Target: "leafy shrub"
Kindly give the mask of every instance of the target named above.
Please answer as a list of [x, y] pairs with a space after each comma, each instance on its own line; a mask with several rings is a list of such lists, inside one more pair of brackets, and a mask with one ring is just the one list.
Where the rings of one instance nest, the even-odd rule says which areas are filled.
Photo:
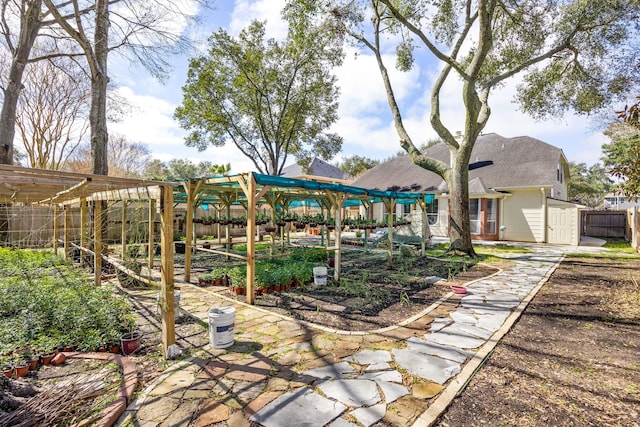
[[121, 334], [134, 328], [135, 324], [131, 309], [123, 298], [116, 296], [114, 288], [107, 285], [96, 287], [86, 274], [73, 268], [59, 257], [47, 252], [0, 249], [0, 269], [4, 272], [0, 276], [0, 354], [15, 348], [32, 344], [44, 352], [61, 345], [77, 345], [80, 350], [95, 350], [111, 342], [118, 342]]

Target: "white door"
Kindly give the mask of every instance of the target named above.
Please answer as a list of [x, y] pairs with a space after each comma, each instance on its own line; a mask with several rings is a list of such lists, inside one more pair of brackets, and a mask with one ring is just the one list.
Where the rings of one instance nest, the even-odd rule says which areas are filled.
[[547, 241], [551, 244], [575, 244], [573, 237], [575, 231], [572, 217], [576, 210], [575, 208], [549, 204], [548, 206]]

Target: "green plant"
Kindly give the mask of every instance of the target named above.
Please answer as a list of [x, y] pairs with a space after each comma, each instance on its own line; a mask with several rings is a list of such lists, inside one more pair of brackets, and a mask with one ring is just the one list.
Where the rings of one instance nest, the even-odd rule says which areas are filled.
[[403, 291], [403, 292], [400, 293], [400, 303], [406, 305], [411, 305], [412, 303], [410, 298], [407, 293]]
[[0, 341], [2, 345], [12, 349], [29, 345], [34, 351], [43, 352], [49, 351], [61, 344], [76, 344], [83, 350], [97, 350], [107, 336], [119, 335], [120, 330], [129, 328], [132, 322], [131, 311], [125, 300], [117, 295], [113, 286], [106, 284], [100, 287], [95, 287], [85, 274], [72, 268], [53, 254], [48, 253], [32, 254], [28, 251], [13, 251], [9, 254], [0, 247], [0, 268], [11, 269], [16, 275], [12, 277], [0, 276]]

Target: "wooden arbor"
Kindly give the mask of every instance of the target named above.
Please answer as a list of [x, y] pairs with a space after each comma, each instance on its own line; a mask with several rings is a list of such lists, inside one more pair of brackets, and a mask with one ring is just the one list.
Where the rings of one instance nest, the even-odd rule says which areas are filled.
[[[185, 266], [185, 281], [190, 281], [191, 257], [191, 250], [194, 246], [193, 237], [193, 212], [199, 203], [229, 207], [231, 203], [241, 204], [247, 211], [247, 257], [235, 254], [233, 256], [247, 261], [247, 303], [254, 303], [255, 258], [256, 212], [259, 203], [267, 203], [274, 209], [279, 200], [315, 200], [319, 205], [331, 207], [335, 214], [335, 246], [325, 249], [335, 251], [335, 261], [334, 278], [339, 281], [341, 270], [341, 255], [342, 207], [349, 201], [360, 203], [371, 203], [375, 201], [381, 201], [390, 206], [387, 212], [392, 212], [392, 206], [399, 199], [416, 201], [421, 207], [423, 212], [423, 236], [425, 235], [426, 221], [425, 201], [427, 196], [434, 196], [421, 193], [397, 192], [368, 189], [335, 183], [271, 176], [255, 173], [244, 174], [185, 181], [174, 187], [174, 197], [176, 202], [186, 203], [187, 208]], [[389, 262], [391, 262], [393, 235], [393, 219], [390, 213], [388, 219], [389, 249]], [[424, 254], [424, 242], [421, 248]]]
[[[78, 249], [94, 254], [94, 282], [99, 286], [101, 282], [103, 260], [110, 261], [104, 251], [103, 225], [105, 221], [105, 205], [110, 202], [121, 202], [125, 207], [127, 202], [134, 201], [149, 203], [150, 212], [154, 211], [157, 204], [160, 214], [160, 228], [162, 263], [160, 288], [162, 300], [162, 334], [163, 350], [166, 357], [168, 347], [175, 343], [174, 314], [173, 209], [173, 189], [171, 184], [157, 181], [148, 181], [84, 174], [0, 165], [0, 204], [6, 207], [12, 205], [18, 208], [29, 206], [52, 206], [54, 211], [52, 246], [57, 252], [60, 233], [58, 219], [58, 211], [64, 211], [63, 242], [65, 256], [69, 256], [71, 247], [70, 228], [71, 206], [80, 207], [80, 232]], [[0, 235], [8, 237], [10, 220], [6, 216], [6, 210], [0, 209]], [[94, 215], [92, 231], [88, 229], [90, 212]], [[123, 231], [123, 245], [126, 245], [126, 237]], [[92, 252], [84, 246], [93, 246]], [[150, 249], [154, 250], [151, 238]]]

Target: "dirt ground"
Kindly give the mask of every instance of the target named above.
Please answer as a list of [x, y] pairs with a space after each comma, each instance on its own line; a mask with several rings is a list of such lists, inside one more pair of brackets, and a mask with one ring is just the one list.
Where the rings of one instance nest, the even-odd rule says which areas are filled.
[[[442, 427], [487, 425], [493, 426], [640, 426], [640, 369], [638, 356], [640, 352], [640, 288], [635, 280], [640, 279], [640, 259], [615, 260], [595, 258], [566, 258], [531, 303], [518, 322], [503, 339], [463, 392], [442, 416], [438, 425]], [[143, 350], [132, 357], [138, 365], [141, 387], [151, 381], [167, 367], [159, 352], [160, 327], [155, 311], [157, 304], [148, 296], [134, 299], [139, 317], [139, 327], [145, 332]], [[397, 295], [387, 298], [390, 303], [377, 311], [384, 315], [374, 322], [376, 327], [406, 318], [408, 309], [419, 310], [448, 291], [448, 286], [421, 286], [408, 293], [411, 303], [400, 301]], [[328, 313], [320, 317], [328, 326], [363, 327], [362, 320], [354, 316], [352, 321], [339, 320], [339, 310], [327, 310], [323, 304], [336, 304], [336, 300], [327, 299], [322, 291], [306, 296], [313, 310], [286, 308], [291, 313], [303, 319], [306, 312], [313, 311], [316, 322], [318, 312]], [[177, 338], [183, 348], [196, 348], [208, 345], [207, 327], [182, 315], [176, 326]], [[403, 268], [370, 270], [373, 283], [389, 286], [398, 274], [405, 279], [418, 276], [419, 264], [414, 262], [416, 268], [411, 271]], [[454, 282], [468, 281], [493, 273], [495, 269], [480, 265], [460, 271]], [[369, 267], [366, 260], [364, 265], [353, 264], [345, 269], [345, 277]], [[64, 371], [52, 371], [52, 377], [65, 377], [74, 366], [69, 364]], [[29, 381], [32, 387], [41, 388], [46, 376], [43, 371], [41, 380]], [[13, 381], [12, 389], [4, 389], [5, 393], [17, 392], [22, 385]]]
[[[396, 262], [392, 268], [387, 268], [384, 255], [373, 255], [357, 258], [357, 261], [345, 262], [339, 285], [329, 277], [328, 286], [312, 286], [301, 289], [293, 289], [287, 292], [259, 296], [256, 300], [257, 305], [303, 320], [337, 329], [353, 331], [364, 330], [373, 330], [397, 324], [422, 311], [451, 291], [449, 285], [468, 282], [495, 273], [498, 269], [484, 265], [462, 266], [456, 263], [423, 258], [416, 258], [406, 262]], [[433, 276], [451, 279], [446, 282], [434, 284], [427, 279]]]
[[640, 260], [610, 260], [603, 258], [567, 258], [558, 268], [530, 304], [517, 323], [498, 345], [484, 366], [480, 369], [464, 391], [453, 403], [439, 421], [439, 427], [483, 425], [498, 426], [640, 426], [640, 289], [637, 282], [640, 278]]

